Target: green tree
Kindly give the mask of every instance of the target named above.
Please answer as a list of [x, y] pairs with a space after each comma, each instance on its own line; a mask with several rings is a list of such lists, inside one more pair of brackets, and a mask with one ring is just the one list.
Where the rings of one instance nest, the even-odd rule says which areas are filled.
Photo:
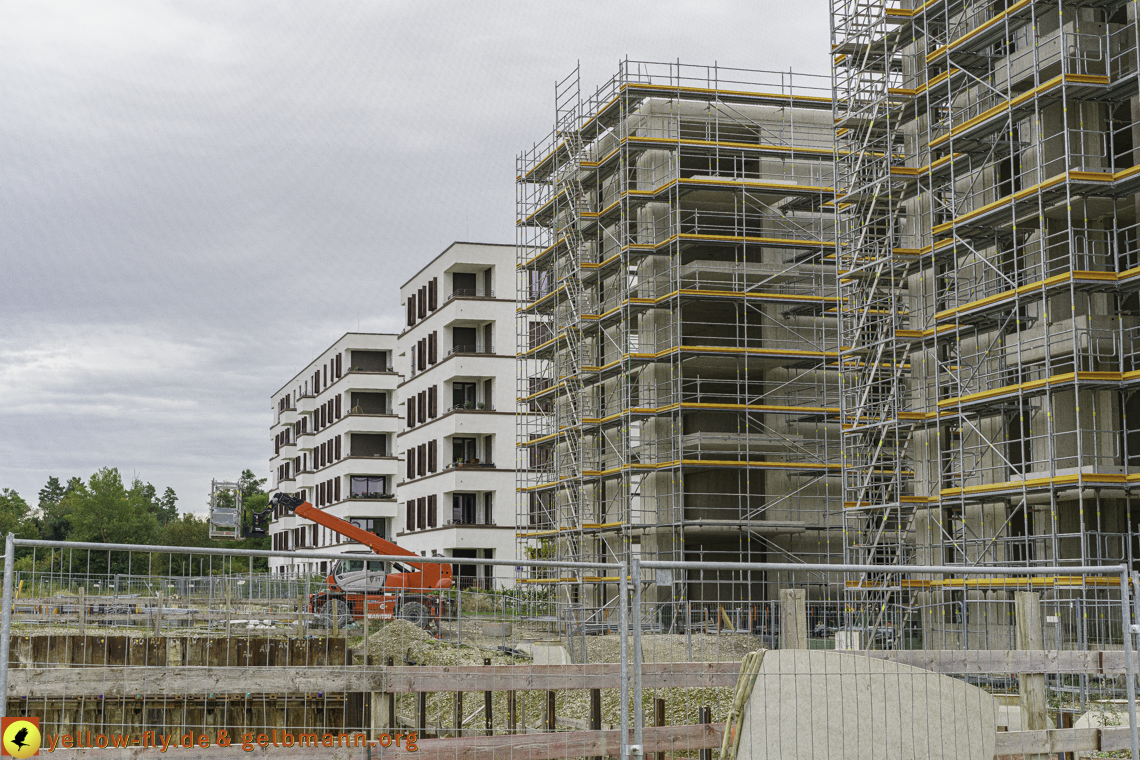
[[178, 519], [178, 513], [177, 504], [178, 498], [174, 490], [169, 486], [165, 488], [164, 495], [155, 502], [156, 506], [154, 513], [160, 525], [165, 526]]
[[209, 536], [209, 531], [206, 519], [187, 513], [165, 525], [161, 532], [159, 543], [168, 546], [205, 547], [214, 545]]
[[74, 493], [74, 505], [70, 515], [71, 529], [70, 540], [93, 541], [107, 543], [153, 543], [158, 531], [157, 518], [148, 510], [147, 489], [138, 479], [134, 481], [129, 492], [124, 486], [120, 473], [116, 468], [103, 468], [91, 476], [84, 491]]
[[42, 514], [46, 513], [58, 504], [67, 492], [65, 488], [56, 476], [50, 476], [44, 487], [40, 490], [38, 495], [39, 499], [38, 506]]
[[66, 487], [61, 487], [58, 479], [52, 476], [39, 494], [39, 527], [40, 535], [43, 539], [60, 541], [68, 539], [71, 531], [71, 517], [77, 497], [86, 492], [86, 487], [81, 478], [73, 477], [69, 479]]
[[263, 487], [267, 480], [266, 478], [257, 479], [252, 469], [244, 469], [239, 478], [238, 484], [242, 494], [243, 500], [250, 497], [264, 493]]
[[15, 491], [11, 489], [5, 488], [0, 490], [0, 537], [6, 536], [9, 532], [18, 534], [29, 516], [30, 510], [29, 506], [23, 498]]

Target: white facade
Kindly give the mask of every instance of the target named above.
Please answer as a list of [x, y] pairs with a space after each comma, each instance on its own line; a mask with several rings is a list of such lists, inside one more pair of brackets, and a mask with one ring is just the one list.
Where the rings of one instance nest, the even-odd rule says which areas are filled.
[[[398, 447], [403, 460], [394, 540], [403, 547], [424, 555], [503, 559], [515, 557], [515, 341], [514, 246], [455, 242], [400, 288], [406, 326], [398, 338], [397, 368], [404, 377], [398, 393], [401, 415]], [[458, 565], [454, 568], [462, 586], [500, 587], [515, 583], [512, 567]]]
[[[396, 394], [400, 379], [393, 366], [397, 342], [395, 334], [346, 333], [272, 396], [274, 453], [270, 463], [272, 490], [300, 495], [313, 504], [378, 535], [391, 538], [398, 509], [395, 494], [399, 468], [396, 447], [398, 425]], [[364, 551], [358, 543], [338, 541], [338, 534], [288, 513], [273, 515], [270, 531], [273, 549], [327, 552], [331, 556]], [[272, 558], [271, 572], [326, 571], [329, 565], [320, 561]]]

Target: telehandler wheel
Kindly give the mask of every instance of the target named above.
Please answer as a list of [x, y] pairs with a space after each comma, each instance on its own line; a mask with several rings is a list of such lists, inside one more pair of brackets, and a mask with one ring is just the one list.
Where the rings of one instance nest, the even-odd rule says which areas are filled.
[[351, 612], [348, 603], [343, 599], [334, 597], [325, 601], [319, 612], [321, 620], [325, 627], [331, 629], [334, 627], [334, 620], [338, 628], [342, 630], [348, 625], [351, 620]]
[[401, 607], [398, 613], [398, 617], [414, 624], [422, 629], [427, 630], [431, 627], [432, 621], [432, 617], [430, 611], [427, 606], [419, 602], [412, 601], [404, 603]]

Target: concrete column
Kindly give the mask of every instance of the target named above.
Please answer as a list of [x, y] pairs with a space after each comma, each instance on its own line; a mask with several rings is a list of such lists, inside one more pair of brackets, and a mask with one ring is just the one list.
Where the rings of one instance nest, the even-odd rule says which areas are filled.
[[[1022, 672], [1019, 676], [1019, 689], [1022, 730], [1044, 730], [1049, 728], [1047, 711], [1045, 675], [1040, 673], [1027, 674]], [[1015, 598], [1016, 610], [1016, 631], [1018, 648], [1024, 650], [1044, 650], [1042, 627], [1041, 597], [1035, 592], [1027, 591], [1018, 591]], [[1048, 755], [1026, 755], [1027, 758], [1047, 760]]]
[[806, 593], [804, 589], [781, 589], [779, 593], [780, 609], [780, 649], [808, 649], [808, 639], [806, 605]]

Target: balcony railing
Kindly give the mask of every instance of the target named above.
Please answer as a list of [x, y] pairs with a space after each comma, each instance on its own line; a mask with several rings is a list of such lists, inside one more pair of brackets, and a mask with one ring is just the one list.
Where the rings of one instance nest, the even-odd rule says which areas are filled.
[[477, 459], [464, 461], [457, 461], [447, 464], [447, 469], [470, 468], [493, 468], [495, 467], [494, 463], [488, 462], [482, 462]]
[[446, 300], [445, 303], [458, 298], [493, 298], [494, 294], [493, 290], [482, 288], [456, 288]]
[[453, 405], [447, 410], [448, 412], [467, 411], [495, 411], [495, 406], [486, 404], [483, 402], [464, 402], [466, 403]]
[[494, 354], [494, 347], [490, 345], [479, 346], [477, 345], [466, 345], [460, 344], [452, 347], [448, 353], [449, 356], [459, 354]]

